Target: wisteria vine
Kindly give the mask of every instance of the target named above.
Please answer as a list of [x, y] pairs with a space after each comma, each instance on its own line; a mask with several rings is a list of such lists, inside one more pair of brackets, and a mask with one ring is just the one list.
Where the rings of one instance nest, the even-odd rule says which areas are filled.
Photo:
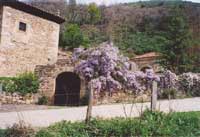
[[117, 92], [122, 90], [124, 91], [128, 91], [134, 93], [141, 93], [141, 92], [146, 90], [146, 85], [144, 84], [154, 80], [159, 81], [159, 77], [154, 73], [152, 69], [147, 70], [145, 73], [141, 71], [137, 71], [133, 72], [130, 68], [133, 63], [128, 59], [130, 58], [125, 57], [121, 54], [120, 53], [119, 49], [112, 44], [106, 43], [104, 43], [97, 47], [84, 50], [83, 48], [78, 48], [74, 50], [73, 55], [73, 60], [76, 64], [75, 68], [75, 72], [79, 74], [80, 78], [81, 77], [89, 83], [96, 94], [98, 94], [101, 92], [108, 92], [112, 94], [113, 92]]

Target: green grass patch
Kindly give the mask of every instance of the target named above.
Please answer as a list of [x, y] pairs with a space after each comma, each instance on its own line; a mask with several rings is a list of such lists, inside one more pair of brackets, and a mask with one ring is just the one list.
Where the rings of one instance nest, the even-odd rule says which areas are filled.
[[121, 118], [117, 118], [108, 120], [98, 119], [93, 119], [88, 126], [83, 122], [78, 122], [74, 123], [66, 122], [64, 121], [51, 126], [47, 128], [41, 129], [36, 135], [36, 137], [92, 137], [120, 137], [143, 136], [177, 136], [191, 137], [194, 136], [200, 136], [200, 112], [173, 113], [166, 114], [159, 112], [154, 112], [146, 111], [141, 118], [127, 118], [129, 119]]
[[5, 137], [5, 130], [1, 129], [0, 130], [0, 137]]

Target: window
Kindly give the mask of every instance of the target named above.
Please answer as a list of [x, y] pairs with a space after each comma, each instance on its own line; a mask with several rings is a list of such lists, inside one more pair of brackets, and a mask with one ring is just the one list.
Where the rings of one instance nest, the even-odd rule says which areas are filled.
[[20, 22], [19, 25], [19, 30], [24, 31], [25, 33], [26, 29], [26, 23]]

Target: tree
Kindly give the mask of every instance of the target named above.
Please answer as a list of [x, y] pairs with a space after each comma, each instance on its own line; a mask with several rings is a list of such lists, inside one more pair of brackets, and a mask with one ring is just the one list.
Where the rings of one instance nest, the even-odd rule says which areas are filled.
[[[141, 30], [139, 29], [133, 28], [132, 26], [128, 25], [120, 25], [115, 31], [115, 33], [114, 40], [118, 47], [126, 53], [129, 53], [129, 51], [133, 51], [136, 54], [143, 54], [149, 52], [158, 52], [160, 51], [162, 46], [166, 43], [166, 38], [155, 28], [148, 24], [151, 24], [151, 21], [144, 21], [148, 23], [145, 24], [140, 26], [142, 27], [139, 28], [143, 28]], [[130, 56], [134, 54], [132, 52], [129, 56]]]
[[72, 6], [76, 6], [76, 0], [69, 0], [69, 5]]
[[67, 9], [67, 4], [66, 0], [55, 0], [57, 1], [51, 0], [25, 0], [22, 2], [27, 2], [29, 4], [33, 6], [39, 7], [39, 8], [47, 11], [56, 15], [62, 16], [64, 17], [66, 13]]
[[178, 74], [181, 73], [186, 72], [190, 69], [192, 61], [188, 53], [189, 48], [191, 48], [192, 44], [192, 38], [187, 21], [186, 17], [184, 16], [182, 10], [178, 7], [176, 7], [172, 9], [169, 16], [165, 18], [163, 25], [165, 29], [166, 35], [167, 36], [165, 36], [168, 41], [168, 43], [164, 45], [161, 51], [162, 55], [160, 64], [161, 63], [166, 69], [168, 69]]
[[87, 47], [89, 43], [89, 41], [87, 37], [85, 37], [81, 31], [80, 27], [76, 24], [68, 24], [65, 29], [65, 30], [61, 35], [60, 46], [66, 48], [71, 49], [76, 48], [82, 45], [83, 46]]
[[68, 9], [67, 14], [67, 18], [69, 23], [73, 23], [75, 19], [76, 15], [76, 0], [69, 0]]
[[104, 31], [101, 30], [101, 29], [94, 25], [83, 25], [81, 28], [82, 31], [84, 35], [88, 37], [91, 44], [91, 45], [95, 45], [99, 44], [108, 40], [108, 36], [106, 35]]
[[88, 6], [89, 20], [91, 24], [94, 24], [98, 22], [99, 20], [100, 22], [101, 17], [101, 13], [99, 8], [98, 7], [95, 3], [93, 3]]

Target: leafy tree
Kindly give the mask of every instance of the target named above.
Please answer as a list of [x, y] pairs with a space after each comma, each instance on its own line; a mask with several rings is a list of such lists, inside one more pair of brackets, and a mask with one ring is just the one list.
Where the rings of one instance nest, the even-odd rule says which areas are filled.
[[61, 35], [60, 45], [61, 47], [71, 49], [81, 46], [81, 45], [87, 47], [89, 43], [89, 41], [87, 37], [85, 37], [81, 31], [80, 27], [76, 24], [68, 24], [65, 28], [65, 30]]
[[93, 3], [88, 6], [89, 19], [91, 24], [94, 24], [98, 22], [99, 20], [100, 22], [101, 17], [101, 13], [99, 8], [98, 7], [95, 3]]
[[166, 68], [171, 70], [176, 73], [182, 73], [191, 70], [192, 64], [192, 60], [189, 55], [188, 52], [192, 45], [192, 38], [187, 21], [186, 17], [184, 16], [182, 11], [180, 8], [176, 7], [172, 9], [170, 14], [164, 21], [163, 25], [165, 29], [166, 35], [167, 36], [165, 36], [168, 41], [168, 43], [162, 48], [161, 53], [162, 53], [161, 64], [162, 65]]
[[[116, 33], [114, 37], [114, 40], [115, 42], [125, 53], [131, 51], [129, 50], [133, 51], [136, 54], [141, 54], [154, 51], [154, 52], [158, 52], [160, 51], [162, 46], [166, 43], [166, 39], [165, 38], [161, 33], [162, 32], [156, 31], [153, 27], [151, 30], [151, 28], [148, 24], [148, 27], [144, 27], [147, 25], [144, 25], [140, 28], [143, 28], [143, 30], [136, 30], [136, 29], [126, 25], [122, 25], [122, 26], [117, 28], [119, 28]], [[132, 54], [128, 56], [130, 56], [134, 53], [130, 53]]]
[[146, 34], [148, 33], [142, 32], [138, 32], [128, 35], [128, 37], [124, 40], [122, 46], [121, 44], [121, 49], [125, 48], [125, 50], [129, 50], [131, 49], [137, 54], [141, 54], [154, 51], [155, 52], [159, 52], [161, 48], [164, 44], [166, 41], [166, 40], [163, 36], [155, 35], [151, 35], [153, 36]]

